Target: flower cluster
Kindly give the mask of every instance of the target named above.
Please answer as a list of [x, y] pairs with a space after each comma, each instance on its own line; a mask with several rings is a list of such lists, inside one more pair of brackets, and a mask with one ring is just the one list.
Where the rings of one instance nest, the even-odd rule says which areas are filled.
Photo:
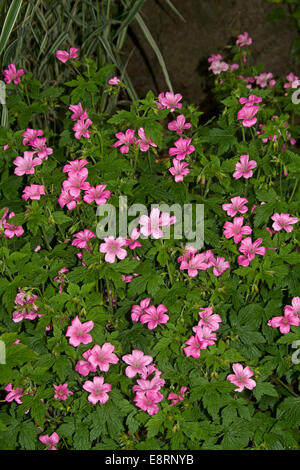
[[19, 225], [8, 223], [8, 220], [14, 217], [16, 213], [12, 212], [9, 212], [9, 208], [5, 208], [4, 212], [1, 218], [0, 219], [0, 235], [3, 231], [5, 239], [6, 238], [12, 238], [15, 236], [19, 237], [23, 235], [24, 231], [23, 227]]
[[263, 99], [252, 94], [248, 98], [240, 97], [239, 102], [244, 105], [243, 106], [238, 112], [237, 117], [238, 120], [242, 120], [242, 125], [245, 127], [250, 127], [256, 124], [257, 120], [255, 116], [259, 110], [260, 106], [256, 103], [260, 103]]
[[33, 320], [44, 315], [38, 313], [39, 309], [35, 302], [38, 297], [30, 292], [25, 292], [27, 291], [19, 289], [19, 291], [14, 301], [15, 305], [19, 307], [13, 314], [13, 322], [17, 323], [25, 319]]
[[292, 300], [292, 305], [286, 305], [284, 308], [284, 315], [275, 317], [268, 321], [268, 325], [274, 328], [279, 328], [281, 333], [286, 334], [290, 332], [290, 326], [300, 326], [300, 297], [294, 297]]
[[203, 270], [205, 271], [210, 268], [213, 267], [212, 273], [217, 277], [223, 274], [226, 270], [230, 268], [230, 264], [227, 260], [226, 262], [224, 257], [215, 257], [211, 250], [206, 251], [202, 253], [197, 254], [197, 250], [192, 246], [187, 246], [183, 255], [177, 258], [178, 263], [180, 263], [180, 270], [187, 270], [190, 277], [194, 277], [198, 274], [198, 270]]
[[69, 50], [69, 52], [65, 50], [57, 50], [56, 52], [56, 56], [58, 60], [64, 63], [66, 63], [68, 60], [77, 58], [78, 56], [78, 52], [77, 54], [78, 48], [72, 47]]
[[158, 146], [150, 139], [152, 138], [147, 137], [145, 131], [143, 127], [138, 129], [138, 133], [139, 139], [135, 138], [135, 131], [132, 129], [127, 129], [125, 133], [119, 132], [115, 134], [118, 140], [111, 146], [116, 147], [120, 147], [120, 152], [123, 154], [128, 154], [130, 146], [132, 144], [136, 145], [139, 150], [143, 152], [147, 152], [151, 146], [156, 147]]
[[207, 308], [203, 308], [199, 313], [200, 319], [197, 325], [193, 327], [194, 334], [184, 343], [188, 345], [184, 348], [184, 352], [187, 357], [191, 356], [194, 358], [199, 358], [202, 349], [207, 349], [208, 345], [213, 345], [217, 339], [216, 334], [213, 332], [219, 329], [219, 323], [223, 321], [218, 314], [214, 314], [212, 306]]
[[83, 110], [81, 103], [80, 102], [76, 105], [70, 105], [68, 110], [72, 111], [71, 119], [76, 121], [76, 122], [73, 127], [74, 133], [75, 131], [74, 137], [79, 141], [81, 137], [90, 138], [90, 131], [88, 130], [89, 126], [93, 124], [93, 123], [88, 117], [87, 110]]

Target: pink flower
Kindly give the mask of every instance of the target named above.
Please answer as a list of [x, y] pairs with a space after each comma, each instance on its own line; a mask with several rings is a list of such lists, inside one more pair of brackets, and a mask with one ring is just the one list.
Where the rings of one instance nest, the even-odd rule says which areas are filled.
[[71, 47], [68, 53], [66, 50], [60, 50], [56, 51], [56, 55], [57, 59], [64, 63], [68, 61], [70, 59], [74, 59], [78, 57], [78, 52], [77, 54], [78, 48], [72, 47]]
[[27, 186], [24, 188], [22, 198], [26, 200], [27, 200], [30, 198], [32, 200], [40, 200], [40, 196], [43, 195], [45, 195], [45, 189], [44, 185], [38, 185], [32, 184], [29, 186]]
[[39, 436], [39, 440], [44, 444], [47, 446], [47, 450], [57, 450], [55, 446], [58, 442], [59, 441], [59, 437], [57, 433], [55, 432], [54, 431], [50, 437], [47, 433], [47, 435], [43, 435]]
[[110, 364], [116, 364], [119, 360], [118, 356], [115, 354], [113, 352], [115, 348], [111, 343], [108, 342], [103, 344], [103, 346], [96, 345], [90, 350], [90, 354], [88, 360], [88, 362], [92, 365], [95, 370], [98, 366], [100, 370], [106, 372], [109, 370]]
[[8, 84], [12, 82], [13, 80], [14, 84], [18, 84], [20, 81], [20, 75], [21, 77], [24, 73], [24, 71], [25, 70], [21, 69], [16, 70], [16, 68], [14, 64], [9, 64], [7, 70], [6, 68], [3, 72], [4, 77], [4, 81]]
[[43, 136], [43, 130], [39, 130], [28, 128], [23, 132], [22, 137], [23, 137], [22, 144], [25, 145], [30, 141], [31, 141], [37, 138], [38, 137]]
[[74, 124], [73, 129], [75, 132], [75, 138], [79, 140], [80, 140], [81, 137], [90, 138], [90, 131], [88, 131], [89, 126], [93, 124], [93, 123], [90, 119], [86, 119], [85, 121], [82, 119], [80, 119]]
[[208, 58], [208, 62], [211, 63], [215, 61], [219, 61], [222, 60], [222, 55], [220, 54], [210, 54], [212, 55]]
[[174, 176], [175, 182], [178, 182], [183, 181], [184, 176], [185, 176], [190, 173], [190, 170], [187, 168], [186, 167], [190, 164], [186, 162], [181, 162], [175, 158], [173, 160], [173, 167], [169, 168], [169, 172]]
[[200, 321], [197, 325], [192, 328], [194, 333], [198, 334], [199, 338], [201, 338], [201, 341], [202, 345], [201, 349], [206, 349], [209, 345], [213, 345], [215, 342], [217, 338], [216, 339], [216, 334], [212, 332], [210, 328], [208, 326], [204, 326], [200, 325]]
[[239, 388], [235, 389], [236, 392], [241, 392], [243, 391], [245, 387], [250, 390], [251, 390], [256, 386], [256, 382], [252, 379], [249, 378], [254, 375], [254, 372], [248, 366], [244, 368], [243, 367], [240, 363], [236, 363], [232, 365], [232, 366], [234, 373], [227, 376], [227, 380], [228, 380]]
[[119, 237], [115, 239], [111, 236], [104, 238], [105, 242], [101, 244], [99, 249], [100, 253], [106, 253], [105, 257], [105, 261], [111, 264], [115, 262], [116, 258], [116, 257], [121, 260], [125, 258], [127, 255], [127, 251], [121, 247], [125, 245], [126, 245], [126, 239]]
[[14, 171], [15, 175], [21, 176], [25, 174], [34, 174], [35, 170], [34, 171], [34, 167], [41, 164], [42, 160], [39, 157], [33, 158], [35, 152], [31, 152], [25, 151], [24, 153], [24, 157], [22, 157], [18, 156], [13, 162], [16, 167]]
[[257, 113], [259, 109], [259, 106], [249, 104], [245, 104], [238, 112], [237, 117], [238, 120], [242, 120], [242, 125], [245, 127], [249, 127], [254, 126], [257, 121], [257, 119], [258, 118], [254, 117]]
[[185, 117], [182, 113], [181, 115], [177, 116], [176, 120], [173, 121], [168, 124], [168, 129], [172, 131], [176, 131], [177, 134], [181, 134], [183, 131], [183, 130], [191, 128], [191, 124], [185, 122]]
[[190, 145], [192, 138], [187, 138], [185, 139], [181, 137], [175, 142], [174, 143], [175, 147], [170, 148], [169, 151], [169, 155], [172, 156], [176, 156], [175, 158], [179, 160], [182, 160], [188, 155], [195, 151], [195, 147], [191, 145]]
[[89, 251], [88, 241], [91, 239], [96, 237], [94, 233], [90, 230], [88, 229], [84, 229], [84, 230], [73, 235], [74, 239], [72, 242], [72, 245], [81, 249], [85, 249], [85, 250]]
[[81, 103], [80, 102], [76, 105], [70, 105], [68, 109], [74, 113], [71, 115], [71, 119], [79, 119], [84, 120], [88, 118], [88, 115], [86, 110], [83, 110]]
[[76, 371], [81, 375], [85, 376], [89, 375], [90, 372], [95, 372], [96, 370], [97, 369], [93, 368], [89, 361], [79, 360], [76, 365], [75, 368]]
[[290, 326], [300, 326], [300, 319], [298, 315], [296, 315], [290, 310], [285, 309], [284, 312], [284, 316], [280, 316], [274, 317], [270, 320], [268, 322], [268, 326], [275, 327], [273, 328], [277, 328], [279, 327], [281, 333], [285, 334], [289, 333], [290, 329]]
[[47, 160], [48, 159], [48, 155], [50, 155], [53, 153], [53, 149], [51, 148], [46, 147], [46, 138], [44, 137], [38, 137], [34, 139], [29, 141], [29, 145], [34, 149], [34, 153], [36, 153], [39, 158]]
[[133, 350], [131, 354], [126, 355], [122, 356], [122, 360], [127, 364], [130, 366], [126, 367], [125, 373], [127, 377], [132, 378], [137, 374], [142, 374], [146, 372], [147, 371], [146, 366], [150, 364], [153, 360], [152, 356], [143, 355], [145, 354], [140, 350]]
[[98, 400], [99, 401], [103, 404], [107, 402], [109, 398], [108, 393], [106, 393], [111, 391], [112, 387], [110, 384], [105, 384], [104, 381], [104, 377], [102, 376], [97, 376], [99, 377], [94, 377], [93, 381], [86, 381], [83, 385], [83, 389], [90, 393], [88, 397], [88, 401], [89, 401], [93, 404], [97, 404]]
[[134, 401], [136, 402], [136, 406], [140, 408], [144, 411], [145, 411], [151, 416], [158, 413], [159, 409], [156, 403], [160, 402], [163, 398], [163, 396], [160, 392], [151, 390], [147, 390], [149, 391], [141, 392], [137, 392], [136, 397], [135, 395]]
[[23, 395], [24, 388], [18, 388], [14, 389], [12, 383], [8, 383], [4, 389], [5, 391], [10, 392], [6, 395], [5, 400], [5, 401], [9, 402], [16, 401], [16, 403], [21, 404], [22, 404], [22, 401], [20, 399]]
[[[75, 174], [84, 168], [89, 162], [85, 159], [83, 157], [83, 159], [71, 161], [68, 161], [68, 164], [64, 166], [62, 171], [65, 172], [73, 174]], [[86, 175], [89, 173], [85, 173]]]
[[188, 251], [184, 256], [181, 262], [180, 269], [181, 270], [188, 270], [188, 276], [193, 277], [194, 277], [198, 274], [198, 270], [205, 270], [207, 269], [212, 265], [208, 263], [212, 263], [211, 257], [209, 262], [206, 255], [206, 253], [202, 253], [195, 255], [193, 251]]
[[300, 86], [300, 82], [299, 78], [292, 73], [291, 73], [286, 76], [287, 83], [284, 84], [284, 88], [288, 88], [290, 87], [294, 89], [294, 88], [298, 88]]
[[213, 314], [213, 310], [212, 306], [207, 308], [203, 308], [201, 312], [198, 312], [200, 319], [198, 325], [202, 327], [208, 327], [211, 331], [215, 331], [219, 329], [219, 325], [222, 321], [221, 317], [217, 314]]
[[141, 151], [144, 152], [148, 151], [150, 145], [153, 147], [157, 147], [157, 145], [150, 139], [152, 138], [147, 138], [146, 133], [145, 135], [144, 127], [143, 129], [142, 127], [138, 129], [138, 137], [139, 135], [140, 139], [136, 140], [136, 144], [139, 144], [140, 148]]
[[130, 238], [126, 238], [126, 245], [132, 250], [138, 247], [141, 247], [142, 245], [141, 243], [137, 241], [140, 235], [140, 231], [138, 228], [134, 228], [131, 233]]
[[239, 69], [239, 64], [231, 64], [230, 67], [230, 72], [232, 72], [238, 69]]
[[243, 177], [247, 179], [251, 177], [252, 177], [253, 174], [252, 169], [256, 167], [257, 166], [257, 162], [253, 160], [249, 160], [249, 155], [245, 154], [247, 155], [241, 155], [240, 157], [240, 161], [236, 163], [235, 171], [232, 176], [236, 179]]
[[40, 245], [36, 245], [38, 246], [33, 250], [36, 252], [40, 251], [41, 247]]
[[224, 204], [222, 205], [222, 209], [227, 212], [227, 216], [234, 217], [238, 212], [243, 213], [247, 212], [248, 210], [247, 206], [245, 204], [249, 202], [246, 198], [242, 198], [238, 196], [231, 199], [231, 204]]
[[285, 314], [286, 312], [291, 313], [296, 316], [298, 315], [299, 317], [300, 313], [300, 297], [294, 297], [292, 300], [292, 306], [289, 305], [285, 306], [284, 310]]
[[253, 94], [251, 94], [248, 98], [242, 97], [239, 100], [240, 103], [249, 106], [253, 106], [254, 104], [262, 102], [262, 98], [257, 96]]
[[252, 230], [250, 226], [243, 226], [243, 216], [239, 217], [235, 217], [233, 220], [233, 223], [227, 221], [224, 225], [224, 236], [228, 239], [232, 237], [233, 237], [234, 243], [238, 243], [242, 240], [242, 236], [244, 235], [248, 235], [252, 233]]
[[237, 39], [236, 41], [236, 45], [239, 45], [241, 47], [248, 46], [252, 44], [252, 38], [249, 37], [248, 32], [244, 32], [243, 34], [239, 34]]
[[82, 190], [86, 191], [90, 188], [90, 184], [86, 181], [85, 181], [88, 175], [88, 170], [85, 168], [83, 168], [79, 171], [74, 172], [70, 171], [68, 174], [68, 179], [64, 181], [62, 186], [64, 191], [69, 191], [70, 195], [76, 198], [81, 195], [80, 194], [81, 189]]
[[169, 316], [164, 313], [168, 311], [168, 309], [162, 304], [160, 304], [156, 309], [156, 307], [152, 305], [148, 307], [144, 308], [146, 313], [142, 314], [140, 318], [140, 322], [143, 324], [148, 323], [148, 329], [152, 329], [157, 328], [158, 324], [162, 324], [167, 323], [168, 319], [169, 321]]
[[72, 321], [72, 325], [68, 327], [65, 337], [70, 337], [69, 342], [72, 346], [77, 347], [81, 344], [89, 344], [93, 340], [91, 335], [87, 333], [93, 329], [94, 325], [93, 321], [88, 321], [82, 324], [77, 315]]
[[127, 129], [125, 133], [121, 132], [116, 133], [115, 135], [117, 138], [119, 140], [112, 145], [114, 147], [120, 147], [120, 153], [125, 154], [129, 152], [129, 145], [135, 142], [136, 140], [133, 129]]
[[220, 74], [220, 73], [228, 70], [229, 69], [229, 65], [226, 62], [218, 60], [216, 60], [212, 62], [208, 70], [210, 70], [215, 74]]
[[58, 202], [61, 208], [62, 208], [66, 205], [69, 210], [71, 210], [75, 208], [77, 204], [77, 203], [80, 199], [80, 195], [79, 195], [76, 197], [72, 196], [69, 191], [65, 191], [63, 189], [58, 199]]
[[55, 390], [54, 398], [60, 400], [58, 401], [63, 401], [67, 400], [69, 394], [73, 395], [73, 391], [72, 393], [69, 389], [68, 391], [68, 383], [64, 383], [64, 384], [57, 385], [53, 385], [53, 386]]
[[206, 349], [206, 345], [203, 341], [203, 336], [202, 338], [201, 332], [197, 331], [194, 337], [193, 335], [184, 343], [188, 345], [188, 346], [184, 348], [184, 352], [187, 357], [191, 356], [196, 359], [200, 357], [201, 349]]
[[248, 237], [243, 240], [242, 241], [238, 251], [242, 252], [244, 255], [243, 257], [242, 255], [238, 257], [238, 264], [244, 266], [248, 266], [250, 262], [254, 259], [256, 254], [258, 254], [264, 256], [266, 252], [266, 248], [264, 247], [259, 247], [259, 246], [262, 242], [262, 238], [257, 239], [257, 240], [252, 243], [252, 241], [251, 237]]
[[10, 146], [7, 144], [3, 146], [3, 150], [6, 151]]
[[182, 99], [182, 94], [175, 94], [171, 92], [166, 92], [165, 94], [161, 92], [158, 96], [158, 106], [157, 104], [158, 109], [170, 109], [172, 113], [176, 108], [178, 109], [182, 109], [182, 104], [178, 102]]
[[265, 88], [267, 86], [268, 82], [270, 79], [269, 85], [271, 89], [275, 84], [275, 80], [271, 80], [273, 78], [273, 74], [271, 73], [261, 73], [260, 75], [256, 76], [255, 75], [256, 83], [256, 84], [260, 86], [261, 88]]
[[230, 268], [230, 265], [228, 261], [225, 261], [224, 257], [217, 257], [212, 260], [213, 266], [213, 274], [218, 277], [219, 276], [223, 274], [226, 270]]
[[145, 310], [149, 305], [151, 299], [150, 298], [146, 298], [142, 300], [141, 301], [139, 305], [133, 305], [131, 309], [131, 317], [132, 321], [136, 322], [139, 321], [141, 315], [145, 313]]
[[108, 80], [108, 83], [111, 85], [118, 85], [120, 83], [120, 79], [116, 76], [113, 77]]
[[292, 225], [298, 222], [298, 218], [296, 217], [290, 217], [289, 213], [284, 213], [278, 214], [280, 213], [275, 213], [271, 218], [274, 222], [272, 225], [273, 229], [277, 232], [283, 229], [287, 232], [291, 232], [293, 229]]
[[[5, 221], [3, 224], [4, 230], [5, 228], [4, 233], [6, 237], [11, 239], [12, 238], [15, 236], [17, 236], [18, 237], [23, 235], [24, 231], [24, 230], [22, 227], [22, 226], [11, 224]], [[9, 215], [7, 220], [8, 220], [15, 216], [15, 213], [13, 212], [12, 211]]]
[[177, 218], [173, 217], [170, 217], [169, 213], [163, 212], [160, 214], [159, 208], [152, 208], [151, 212], [149, 217], [145, 215], [140, 216], [139, 223], [141, 226], [141, 233], [146, 237], [152, 235], [153, 239], [158, 239], [163, 237], [163, 231], [159, 228], [162, 226], [169, 226], [175, 223]]
[[178, 403], [178, 401], [183, 401], [184, 399], [184, 393], [186, 392], [187, 388], [188, 387], [182, 386], [180, 390], [180, 391], [179, 395], [174, 394], [173, 392], [169, 393], [169, 394], [167, 398], [168, 400], [172, 400], [172, 403], [169, 405], [172, 406]]
[[96, 205], [103, 205], [105, 204], [107, 199], [110, 198], [111, 193], [109, 190], [105, 190], [105, 189], [107, 185], [103, 184], [105, 185], [98, 185], [95, 187], [90, 187], [87, 189], [83, 198], [84, 201], [90, 204], [94, 201], [95, 201]]

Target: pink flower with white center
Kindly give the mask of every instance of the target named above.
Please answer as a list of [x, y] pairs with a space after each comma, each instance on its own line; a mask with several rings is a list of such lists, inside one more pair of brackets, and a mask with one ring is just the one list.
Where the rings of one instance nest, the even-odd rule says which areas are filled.
[[88, 115], [86, 110], [83, 110], [81, 103], [80, 102], [76, 105], [70, 105], [68, 109], [74, 113], [71, 115], [71, 119], [74, 120], [75, 120], [79, 119], [84, 120], [88, 118]]
[[216, 61], [213, 61], [208, 69], [209, 70], [210, 70], [215, 74], [219, 74], [228, 70], [229, 69], [229, 65], [226, 62], [218, 60], [214, 60]]
[[217, 314], [213, 314], [213, 309], [212, 307], [208, 307], [203, 309], [201, 310], [203, 311], [199, 312], [198, 313], [200, 317], [200, 319], [198, 325], [199, 326], [204, 327], [208, 327], [211, 331], [215, 331], [219, 329], [219, 325], [222, 321], [221, 317]]
[[250, 37], [249, 36], [248, 32], [244, 32], [243, 34], [239, 34], [237, 39], [236, 41], [236, 45], [239, 45], [241, 47], [248, 46], [252, 44], [252, 38]]
[[22, 198], [26, 200], [30, 199], [33, 200], [40, 200], [40, 196], [43, 195], [45, 195], [45, 189], [44, 185], [38, 185], [32, 184], [29, 186], [27, 186], [24, 188]]
[[241, 213], [245, 213], [248, 211], [248, 207], [244, 204], [248, 203], [248, 201], [246, 198], [243, 198], [238, 196], [231, 199], [231, 204], [223, 204], [222, 207], [223, 210], [226, 211], [228, 216], [233, 217], [239, 212]]
[[142, 392], [137, 392], [136, 397], [135, 395], [134, 401], [136, 402], [136, 406], [140, 408], [144, 411], [145, 411], [151, 416], [158, 413], [159, 409], [156, 403], [158, 403], [163, 399], [163, 395], [159, 392], [158, 391], [148, 390], [150, 391]]
[[140, 320], [141, 315], [145, 313], [145, 310], [149, 305], [151, 299], [150, 298], [146, 298], [142, 300], [141, 301], [139, 305], [133, 305], [131, 309], [131, 317], [132, 321], [136, 322]]
[[203, 341], [203, 338], [200, 332], [196, 332], [196, 334], [191, 336], [185, 343], [185, 344], [189, 345], [188, 346], [184, 348], [184, 352], [187, 357], [191, 356], [196, 359], [200, 357], [201, 349], [206, 349], [206, 346], [207, 347]]
[[84, 376], [88, 376], [90, 372], [94, 372], [97, 370], [91, 370], [93, 369], [89, 361], [79, 360], [76, 365], [75, 368], [75, 369], [79, 374]]
[[149, 217], [145, 215], [140, 216], [139, 223], [141, 226], [140, 232], [146, 237], [151, 235], [154, 239], [158, 239], [163, 237], [163, 231], [159, 228], [162, 226], [169, 226], [175, 223], [177, 218], [171, 217], [168, 213], [164, 212], [160, 214], [159, 208], [152, 208], [151, 212]]
[[260, 255], [264, 256], [266, 252], [266, 247], [262, 247], [258, 246], [263, 242], [262, 238], [257, 239], [257, 240], [252, 243], [252, 241], [251, 237], [248, 237], [243, 240], [242, 240], [241, 244], [238, 250], [244, 254], [238, 257], [238, 264], [244, 266], [248, 266], [251, 260], [252, 261], [255, 257], [255, 255]]
[[105, 261], [111, 264], [115, 262], [116, 261], [116, 257], [121, 260], [125, 258], [127, 255], [127, 251], [121, 247], [127, 244], [125, 238], [119, 237], [115, 239], [114, 239], [113, 235], [108, 237], [104, 238], [105, 242], [101, 244], [99, 249], [100, 253], [105, 253]]
[[180, 390], [180, 391], [179, 395], [174, 394], [173, 392], [169, 393], [168, 397], [167, 398], [168, 400], [172, 400], [172, 403], [168, 406], [172, 406], [178, 403], [178, 401], [183, 401], [184, 399], [184, 394], [187, 390], [187, 387], [183, 386], [182, 386]]
[[[62, 171], [65, 172], [73, 174], [77, 172], [80, 172], [89, 162], [85, 159], [83, 157], [83, 159], [71, 161], [68, 161], [68, 164], [64, 166]], [[86, 175], [88, 174], [87, 172]]]
[[72, 196], [71, 195], [69, 191], [65, 191], [63, 189], [58, 199], [58, 202], [61, 208], [62, 208], [66, 205], [69, 210], [73, 210], [76, 207], [77, 203], [80, 199], [80, 195], [76, 197]]
[[190, 138], [185, 138], [181, 137], [173, 144], [176, 146], [169, 149], [169, 154], [170, 156], [174, 156], [178, 160], [182, 160], [188, 155], [194, 152], [195, 151], [195, 147], [191, 145], [190, 146], [192, 139]]
[[255, 117], [254, 117], [257, 113], [259, 109], [259, 106], [257, 105], [246, 104], [238, 111], [237, 118], [238, 120], [242, 120], [242, 125], [245, 127], [249, 127], [253, 126], [257, 122], [257, 118]]
[[182, 104], [178, 102], [182, 99], [182, 94], [175, 94], [171, 92], [167, 92], [165, 93], [160, 93], [158, 96], [158, 103], [157, 105], [158, 109], [170, 109], [172, 113], [175, 109], [180, 109], [182, 108]]
[[169, 318], [168, 314], [164, 314], [169, 310], [162, 304], [160, 304], [156, 309], [156, 307], [152, 305], [148, 307], [145, 308], [145, 313], [141, 315], [140, 320], [141, 323], [143, 324], [147, 323], [148, 329], [152, 329], [156, 328], [159, 324], [164, 324], [168, 322]]
[[153, 147], [157, 147], [157, 145], [150, 139], [152, 138], [148, 138], [145, 133], [144, 128], [143, 129], [142, 127], [138, 129], [138, 137], [139, 135], [140, 139], [136, 140], [136, 144], [139, 144], [139, 147], [142, 152], [145, 152], [149, 150], [150, 145]]
[[257, 167], [257, 162], [253, 160], [249, 160], [249, 155], [245, 154], [240, 156], [240, 161], [236, 163], [235, 171], [232, 176], [236, 179], [243, 177], [247, 179], [253, 176], [253, 171], [251, 170]]
[[182, 161], [177, 160], [177, 158], [174, 158], [173, 161], [173, 167], [169, 168], [169, 172], [174, 176], [175, 182], [179, 182], [183, 181], [184, 177], [185, 176], [190, 173], [190, 170], [186, 167], [190, 164], [189, 163]]
[[228, 261], [227, 260], [226, 262], [224, 257], [218, 257], [213, 259], [213, 274], [218, 277], [219, 276], [223, 274], [227, 269], [230, 269], [230, 265]]
[[95, 187], [91, 187], [87, 190], [86, 191], [83, 200], [89, 204], [93, 202], [95, 202], [97, 206], [98, 205], [102, 205], [106, 204], [107, 199], [110, 198], [111, 194], [110, 190], [106, 190], [104, 189], [108, 186], [104, 184], [105, 185], [98, 185]]
[[68, 179], [64, 181], [62, 186], [64, 191], [69, 191], [70, 195], [76, 198], [80, 196], [80, 191], [82, 190], [86, 191], [90, 188], [90, 184], [86, 181], [85, 181], [88, 175], [88, 171], [86, 168], [82, 168], [80, 171], [76, 172], [69, 172], [68, 175]]
[[292, 225], [297, 223], [299, 218], [295, 217], [290, 217], [289, 213], [284, 213], [278, 214], [280, 213], [275, 213], [271, 218], [274, 222], [272, 225], [273, 229], [277, 232], [283, 229], [287, 232], [291, 232], [293, 230], [293, 226]]
[[[4, 222], [3, 224], [4, 230], [5, 228], [4, 233], [6, 237], [11, 239], [12, 238], [15, 236], [17, 236], [18, 237], [23, 235], [24, 231], [24, 230], [21, 226], [13, 224], [9, 224], [8, 222]], [[15, 216], [15, 213], [13, 212], [12, 211], [9, 215], [7, 220], [8, 220]]]
[[214, 344], [217, 339], [216, 334], [212, 332], [210, 328], [207, 326], [202, 326], [199, 324], [192, 328], [195, 333], [200, 337], [201, 337], [202, 345], [201, 349], [205, 349], [209, 346]]
[[240, 363], [236, 363], [231, 366], [234, 372], [234, 374], [227, 375], [227, 380], [228, 380], [239, 388], [235, 389], [236, 392], [241, 392], [246, 388], [250, 390], [251, 390], [256, 386], [256, 382], [252, 379], [250, 379], [254, 374], [254, 372], [248, 366], [244, 368], [243, 367]]
[[34, 171], [34, 167], [41, 164], [42, 160], [39, 157], [33, 158], [35, 152], [31, 152], [25, 151], [24, 153], [24, 157], [18, 156], [13, 162], [14, 165], [16, 165], [14, 172], [16, 175], [21, 176], [25, 174], [34, 174], [35, 170]]
[[87, 334], [92, 330], [94, 326], [94, 321], [88, 321], [82, 324], [77, 315], [72, 321], [71, 326], [68, 327], [67, 331], [65, 336], [70, 338], [68, 343], [77, 348], [81, 344], [89, 344], [93, 340], [91, 335]]
[[241, 217], [236, 217], [233, 219], [233, 223], [227, 221], [224, 225], [224, 236], [228, 239], [233, 237], [234, 243], [239, 243], [242, 239], [243, 235], [248, 235], [252, 233], [252, 230], [250, 226], [243, 226], [243, 220], [244, 222], [243, 216], [239, 216]]
[[135, 131], [132, 129], [127, 129], [124, 134], [123, 132], [119, 132], [115, 134], [115, 137], [119, 140], [112, 145], [114, 147], [120, 147], [120, 151], [123, 155], [129, 152], [129, 147], [132, 143], [136, 142], [136, 139], [134, 135]]
[[43, 130], [39, 130], [28, 128], [23, 132], [22, 137], [23, 137], [22, 144], [25, 145], [30, 141], [31, 141], [37, 138], [38, 137], [43, 136]]
[[108, 83], [111, 85], [119, 85], [120, 81], [120, 79], [116, 76], [113, 77], [108, 80]]
[[256, 83], [256, 84], [260, 86], [261, 88], [265, 88], [268, 84], [269, 79], [270, 81], [269, 85], [272, 85], [269, 87], [272, 87], [274, 80], [270, 80], [273, 78], [273, 74], [271, 73], [261, 73], [260, 75], [256, 76], [255, 75]]
[[84, 230], [73, 235], [74, 239], [72, 242], [72, 245], [81, 249], [86, 249], [84, 250], [90, 251], [88, 244], [89, 240], [96, 237], [94, 233], [90, 230], [88, 229], [84, 229]]
[[38, 137], [34, 139], [29, 141], [29, 145], [34, 149], [34, 153], [36, 153], [39, 158], [47, 160], [48, 159], [48, 155], [50, 155], [53, 153], [53, 149], [51, 148], [46, 147], [46, 138], [44, 137]]
[[298, 88], [300, 86], [300, 82], [299, 78], [292, 73], [291, 73], [286, 76], [287, 83], [284, 84], [284, 88], [288, 88], [290, 87], [294, 89], [294, 88]]
[[7, 70], [6, 68], [3, 72], [4, 77], [4, 81], [8, 84], [12, 82], [13, 80], [14, 84], [18, 84], [20, 81], [20, 75], [21, 77], [24, 73], [24, 71], [23, 69], [19, 69], [17, 70], [15, 65], [13, 64], [9, 64]]
[[78, 52], [77, 54], [78, 48], [72, 47], [71, 47], [69, 51], [69, 52], [65, 50], [57, 50], [56, 52], [56, 56], [58, 60], [64, 63], [68, 61], [70, 59], [74, 59], [78, 57]]
[[23, 395], [24, 388], [18, 388], [14, 389], [12, 383], [8, 383], [4, 389], [5, 391], [10, 392], [6, 395], [5, 400], [5, 401], [9, 402], [16, 401], [16, 403], [21, 404], [22, 404], [22, 401], [20, 399]]
[[137, 374], [142, 374], [146, 372], [147, 371], [146, 366], [150, 364], [153, 360], [152, 356], [143, 355], [145, 354], [140, 350], [133, 350], [131, 354], [126, 355], [122, 356], [122, 360], [127, 364], [128, 364], [128, 367], [126, 367], [125, 373], [127, 377], [132, 378]]
[[245, 97], [241, 97], [239, 100], [240, 103], [245, 105], [247, 106], [251, 106], [256, 104], [262, 102], [262, 98], [257, 96], [253, 94], [251, 94], [248, 98]]
[[215, 61], [221, 61], [222, 59], [222, 55], [220, 54], [210, 54], [212, 55], [208, 58], [208, 62], [211, 63]]
[[[189, 256], [184, 256], [183, 260], [181, 261], [180, 270], [188, 270], [188, 276], [193, 277], [194, 277], [198, 274], [198, 270], [206, 270], [210, 267], [209, 266], [207, 262], [207, 257], [205, 253], [201, 253], [193, 256], [192, 252]], [[212, 262], [212, 258], [209, 262], [209, 263]]]
[[115, 354], [113, 352], [115, 348], [111, 343], [108, 342], [103, 344], [103, 346], [96, 345], [90, 350], [90, 354], [88, 360], [93, 367], [95, 368], [99, 367], [100, 370], [106, 372], [109, 370], [110, 364], [116, 364], [119, 360], [118, 356]]
[[182, 114], [178, 116], [177, 116], [176, 120], [173, 121], [168, 124], [168, 129], [172, 131], [176, 131], [177, 134], [181, 134], [185, 129], [189, 129], [191, 128], [191, 124], [190, 123], [186, 123], [186, 119], [184, 115]]
[[158, 375], [154, 375], [156, 376], [151, 380], [143, 379], [138, 379], [137, 381], [137, 385], [133, 386], [132, 390], [134, 391], [132, 392], [145, 392], [150, 390], [154, 391], [158, 391], [161, 387], [163, 387], [165, 383], [164, 379], [161, 379]]
[[138, 247], [141, 247], [142, 245], [141, 243], [137, 241], [140, 235], [140, 231], [138, 228], [134, 228], [131, 233], [130, 238], [126, 238], [126, 245], [129, 246], [130, 249], [133, 250]]
[[73, 392], [69, 390], [68, 389], [68, 383], [64, 383], [64, 384], [57, 385], [53, 385], [55, 391], [54, 398], [60, 401], [64, 401], [67, 400], [68, 396], [68, 394], [73, 395]]
[[97, 404], [99, 400], [102, 404], [103, 404], [107, 402], [109, 398], [109, 396], [107, 392], [111, 392], [112, 388], [111, 384], [105, 384], [104, 381], [104, 377], [102, 376], [97, 376], [99, 377], [94, 377], [93, 381], [86, 381], [83, 385], [83, 389], [90, 393], [88, 397], [88, 401], [89, 401], [93, 404]]
[[57, 433], [55, 432], [54, 431], [50, 437], [47, 433], [47, 435], [43, 435], [39, 436], [39, 440], [44, 444], [46, 445], [46, 450], [57, 450], [55, 446], [59, 441], [59, 437]]
[[277, 328], [279, 327], [281, 333], [285, 334], [289, 333], [291, 325], [292, 326], [300, 326], [300, 320], [299, 316], [294, 314], [294, 313], [289, 310], [285, 310], [284, 312], [284, 316], [273, 317], [271, 320], [269, 320], [267, 324], [272, 327]]
[[75, 131], [75, 135], [74, 135], [76, 139], [80, 140], [81, 137], [90, 138], [90, 131], [88, 130], [89, 126], [93, 124], [93, 123], [90, 119], [86, 119], [85, 121], [82, 119], [80, 119], [74, 124], [73, 129]]
[[300, 297], [294, 297], [292, 300], [292, 306], [289, 305], [285, 306], [284, 311], [284, 313], [290, 313], [296, 316], [300, 316]]

